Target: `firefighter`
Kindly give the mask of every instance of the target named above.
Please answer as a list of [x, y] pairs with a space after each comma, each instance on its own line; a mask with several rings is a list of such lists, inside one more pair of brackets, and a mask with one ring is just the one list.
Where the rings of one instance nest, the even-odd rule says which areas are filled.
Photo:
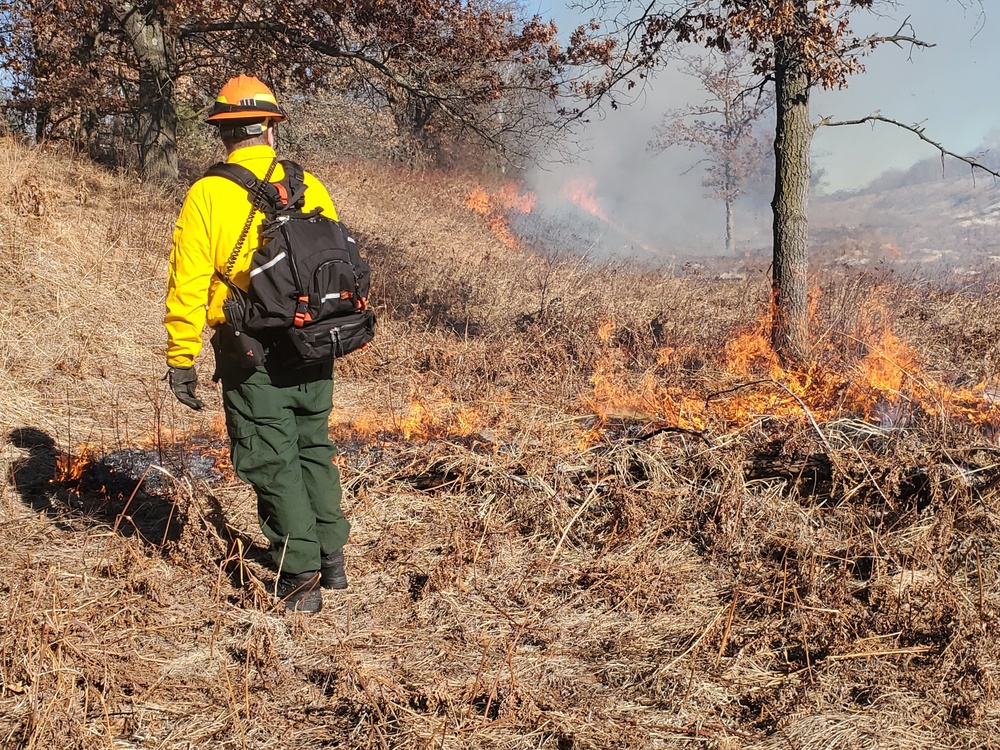
[[[322, 608], [321, 588], [346, 589], [343, 549], [350, 527], [341, 510], [341, 484], [327, 425], [332, 403], [333, 362], [291, 369], [270, 360], [251, 370], [240, 364], [226, 346], [223, 305], [229, 291], [220, 278], [225, 272], [237, 287], [248, 289], [251, 258], [259, 240], [264, 214], [252, 208], [248, 191], [222, 176], [206, 176], [194, 183], [185, 198], [173, 235], [166, 303], [168, 385], [180, 402], [197, 411], [205, 405], [196, 395], [195, 360], [202, 348], [201, 335], [205, 322], [216, 331], [212, 339], [216, 362], [216, 380], [220, 380], [232, 461], [238, 475], [255, 488], [259, 521], [278, 573], [275, 592], [288, 609], [316, 613]], [[216, 126], [230, 162], [241, 165], [263, 180], [271, 169], [270, 181], [278, 182], [284, 174], [275, 151], [275, 125], [287, 119], [270, 89], [255, 77], [238, 76], [224, 84], [206, 121]], [[305, 172], [305, 212], [319, 207], [324, 215], [336, 220], [336, 210], [326, 189], [313, 175]]]

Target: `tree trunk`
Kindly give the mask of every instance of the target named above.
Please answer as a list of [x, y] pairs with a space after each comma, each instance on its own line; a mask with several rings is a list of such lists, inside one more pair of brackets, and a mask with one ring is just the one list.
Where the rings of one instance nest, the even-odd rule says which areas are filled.
[[803, 67], [787, 44], [780, 40], [776, 45], [775, 79], [777, 120], [774, 145], [775, 161], [775, 190], [772, 202], [773, 217], [772, 322], [771, 338], [773, 347], [783, 362], [794, 365], [804, 364], [809, 357], [807, 295], [808, 291], [807, 272], [808, 221], [807, 210], [810, 179], [810, 147], [814, 129], [809, 117], [810, 82]]
[[34, 124], [35, 128], [35, 144], [42, 143], [45, 139], [47, 135], [48, 126], [50, 122], [50, 106], [44, 106], [35, 110], [35, 120]]
[[733, 200], [728, 197], [725, 199], [726, 219], [726, 254], [731, 258], [734, 254], [734, 211]]
[[175, 40], [165, 31], [161, 11], [158, 7], [138, 8], [125, 0], [114, 0], [113, 7], [116, 16], [126, 33], [139, 63], [139, 95], [137, 105], [139, 158], [144, 179], [166, 182], [176, 180], [178, 176], [177, 149], [177, 116], [174, 98], [174, 86], [176, 78]]
[[[734, 256], [734, 236], [733, 232], [734, 222], [734, 207], [735, 197], [738, 192], [733, 173], [733, 150], [727, 148], [724, 162], [723, 177], [723, 188], [722, 192], [726, 214], [726, 228], [725, 243], [726, 255], [730, 257]], [[731, 122], [730, 102], [726, 102], [725, 108], [726, 112], [726, 127], [728, 135], [734, 132]], [[727, 141], [731, 139], [727, 135]]]

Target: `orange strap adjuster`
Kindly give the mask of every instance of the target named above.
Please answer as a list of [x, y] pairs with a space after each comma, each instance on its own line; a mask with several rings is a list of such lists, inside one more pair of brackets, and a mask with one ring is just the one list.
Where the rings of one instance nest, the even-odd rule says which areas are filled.
[[308, 309], [308, 303], [309, 299], [307, 295], [298, 296], [296, 309], [294, 314], [293, 323], [293, 327], [302, 327], [307, 323], [312, 322], [312, 316]]

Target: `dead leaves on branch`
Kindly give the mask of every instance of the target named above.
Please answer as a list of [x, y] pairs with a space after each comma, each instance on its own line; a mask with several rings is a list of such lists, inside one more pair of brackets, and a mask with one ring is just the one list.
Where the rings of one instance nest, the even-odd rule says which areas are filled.
[[630, 70], [655, 68], [662, 64], [666, 50], [675, 45], [692, 43], [725, 52], [742, 47], [751, 52], [755, 72], [764, 76], [773, 75], [780, 49], [791, 65], [806, 73], [812, 83], [828, 88], [846, 87], [848, 77], [863, 71], [862, 57], [884, 42], [927, 45], [909, 34], [906, 22], [891, 36], [858, 36], [852, 31], [851, 20], [856, 11], [873, 9], [875, 0], [822, 0], [806, 3], [795, 0], [757, 0], [710, 2], [703, 0], [678, 0], [670, 3], [652, 3], [640, 17], [623, 21], [618, 13], [620, 3], [601, 2], [596, 11], [617, 23], [616, 34], [624, 43], [611, 50], [623, 60], [632, 59]]

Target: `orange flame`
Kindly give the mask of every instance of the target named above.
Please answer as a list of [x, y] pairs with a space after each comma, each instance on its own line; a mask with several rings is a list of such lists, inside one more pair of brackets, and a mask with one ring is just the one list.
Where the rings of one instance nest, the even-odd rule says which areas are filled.
[[487, 224], [500, 241], [509, 249], [519, 249], [521, 244], [508, 227], [507, 216], [510, 212], [529, 214], [534, 208], [537, 198], [533, 192], [521, 192], [515, 183], [505, 183], [492, 195], [478, 187], [473, 189], [466, 198], [465, 205], [476, 213], [485, 217]]
[[425, 440], [442, 438], [474, 436], [505, 423], [508, 418], [509, 392], [489, 404], [478, 404], [477, 408], [452, 401], [448, 396], [441, 394], [431, 394], [423, 400], [413, 400], [401, 414], [395, 411], [370, 411], [339, 422], [331, 432], [337, 440], [350, 439], [370, 440], [374, 438], [398, 436], [406, 440]]
[[96, 455], [96, 451], [92, 446], [82, 445], [77, 448], [76, 454], [61, 453], [56, 456], [55, 472], [52, 481], [60, 483], [70, 484], [79, 481], [92, 464]]
[[890, 241], [883, 244], [882, 248], [893, 260], [904, 260], [905, 255], [901, 247]]
[[491, 211], [491, 204], [489, 194], [481, 188], [475, 188], [468, 195], [465, 202], [466, 206], [475, 212], [481, 215], [488, 215]]
[[[712, 384], [712, 392], [700, 393], [668, 385], [651, 370], [638, 377], [625, 366], [625, 357], [614, 341], [614, 323], [603, 320], [597, 333], [603, 349], [591, 379], [591, 392], [584, 397], [584, 404], [602, 422], [618, 416], [653, 422], [664, 422], [681, 428], [703, 430], [710, 422], [725, 430], [742, 427], [763, 416], [800, 420], [809, 416], [822, 423], [847, 416], [897, 424], [918, 412], [950, 418], [997, 433], [1000, 429], [1000, 403], [988, 397], [986, 382], [969, 389], [953, 390], [924, 373], [917, 352], [893, 332], [888, 324], [888, 313], [875, 298], [866, 305], [855, 335], [846, 336], [863, 347], [859, 358], [852, 362], [844, 360], [827, 340], [811, 368], [804, 372], [785, 369], [771, 347], [766, 319], [732, 338], [725, 346], [720, 364], [723, 381]], [[677, 352], [666, 346], [656, 352], [657, 368], [667, 367]], [[739, 380], [734, 386], [724, 381], [727, 375]], [[588, 442], [598, 437], [596, 430], [590, 432]], [[815, 294], [810, 309], [815, 310]]]
[[610, 219], [601, 206], [595, 195], [596, 183], [594, 179], [585, 176], [571, 179], [564, 184], [561, 190], [561, 195], [576, 205], [604, 222], [611, 223]]
[[[681, 388], [663, 385], [652, 372], [647, 372], [636, 386], [630, 388], [625, 358], [614, 344], [614, 334], [618, 327], [613, 320], [603, 320], [599, 326], [598, 335], [604, 345], [604, 351], [598, 361], [591, 379], [592, 392], [583, 396], [583, 403], [603, 422], [609, 419], [626, 417], [650, 420], [664, 420], [688, 429], [700, 430], [705, 428], [703, 401], [683, 393]], [[661, 362], [669, 359], [672, 350], [664, 349], [659, 352]]]
[[601, 221], [613, 227], [624, 236], [627, 240], [651, 255], [662, 255], [661, 251], [646, 242], [624, 226], [612, 220], [602, 206], [595, 194], [596, 188], [596, 182], [592, 177], [580, 176], [566, 181], [560, 190], [561, 197], [569, 201]]
[[502, 208], [508, 211], [515, 211], [522, 214], [530, 214], [533, 210], [537, 201], [537, 195], [531, 191], [521, 192], [516, 184], [508, 182], [501, 186], [494, 199], [499, 203]]
[[[230, 462], [230, 443], [226, 429], [224, 416], [220, 414], [213, 419], [211, 427], [206, 431], [182, 431], [160, 426], [155, 434], [151, 433], [128, 445], [120, 448], [150, 451], [164, 449], [169, 453], [181, 452], [202, 457], [209, 457], [215, 460], [214, 473], [226, 480], [234, 478]], [[104, 448], [84, 442], [69, 453], [58, 453], [55, 458], [55, 466], [51, 482], [60, 484], [71, 491], [79, 491], [86, 483], [86, 475], [102, 463], [109, 451]], [[87, 487], [87, 491], [99, 496], [106, 496], [107, 490], [103, 485], [100, 489]]]

